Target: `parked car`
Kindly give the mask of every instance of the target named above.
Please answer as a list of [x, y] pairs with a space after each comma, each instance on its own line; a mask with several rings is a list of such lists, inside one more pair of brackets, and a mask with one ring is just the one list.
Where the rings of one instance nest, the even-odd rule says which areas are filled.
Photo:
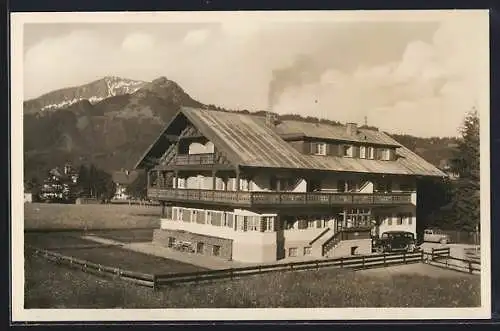
[[399, 251], [413, 252], [419, 249], [416, 243], [415, 235], [411, 232], [401, 231], [389, 231], [382, 233], [380, 237], [372, 241], [372, 250], [378, 253], [392, 252]]
[[423, 237], [424, 242], [432, 242], [444, 244], [450, 243], [450, 236], [435, 229], [425, 229], [424, 232], [424, 239]]

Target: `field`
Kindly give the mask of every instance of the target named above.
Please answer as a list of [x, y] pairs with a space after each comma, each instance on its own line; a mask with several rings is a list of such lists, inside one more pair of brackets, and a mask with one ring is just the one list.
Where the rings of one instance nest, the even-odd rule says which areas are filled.
[[90, 230], [101, 229], [119, 229], [142, 228], [158, 228], [161, 208], [157, 206], [120, 205], [104, 204], [81, 205], [69, 204], [58, 204], [26, 203], [24, 206], [24, 222], [25, 230], [55, 230], [86, 229]]
[[[97, 277], [78, 270], [64, 268], [48, 262], [41, 257], [28, 255], [25, 260], [26, 279], [25, 288], [25, 308], [230, 308], [313, 307], [471, 307], [480, 305], [480, 286], [479, 277], [447, 271], [443, 271], [438, 278], [425, 275], [434, 273], [435, 267], [420, 264], [404, 266], [411, 269], [391, 273], [389, 268], [375, 272], [371, 271], [327, 270], [269, 274], [248, 277], [231, 281], [227, 280], [201, 284], [187, 284], [155, 291], [151, 289], [137, 286], [115, 279]], [[419, 269], [421, 273], [415, 273], [413, 268]]]
[[[360, 271], [325, 269], [313, 271], [273, 273], [253, 276], [232, 280], [220, 280], [212, 283], [186, 284], [155, 291], [114, 278], [102, 278], [74, 269], [67, 268], [47, 261], [43, 257], [27, 254], [25, 258], [25, 308], [216, 308], [325, 307], [472, 307], [480, 305], [480, 277], [442, 269], [424, 264], [417, 264]], [[197, 271], [203, 268], [185, 263], [135, 252], [118, 247], [106, 246], [80, 238], [84, 234], [94, 234], [101, 237], [128, 243], [132, 242], [151, 241], [153, 229], [158, 227], [160, 208], [116, 205], [81, 205], [25, 204], [25, 228], [29, 231], [25, 233], [25, 243], [93, 262], [143, 272], [160, 272], [164, 273]]]

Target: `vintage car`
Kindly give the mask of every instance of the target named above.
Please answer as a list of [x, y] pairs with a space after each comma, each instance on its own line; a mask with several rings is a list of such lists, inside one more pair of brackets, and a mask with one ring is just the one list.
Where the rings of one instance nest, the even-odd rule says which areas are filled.
[[379, 253], [391, 252], [404, 251], [409, 252], [413, 252], [419, 249], [418, 245], [417, 247], [415, 236], [412, 232], [400, 231], [388, 231], [381, 234], [380, 238], [373, 239], [373, 251]]
[[450, 236], [446, 234], [442, 233], [438, 230], [432, 229], [425, 229], [424, 232], [423, 242], [433, 242], [437, 243], [446, 244], [450, 243]]

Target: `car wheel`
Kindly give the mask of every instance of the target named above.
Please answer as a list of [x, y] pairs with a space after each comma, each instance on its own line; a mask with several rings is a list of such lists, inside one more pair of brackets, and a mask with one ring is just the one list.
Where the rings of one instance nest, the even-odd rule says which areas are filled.
[[381, 254], [385, 253], [384, 252], [384, 247], [380, 246], [376, 248], [376, 253]]
[[440, 241], [441, 242], [439, 243], [444, 245], [448, 243], [448, 240], [446, 238], [442, 238]]

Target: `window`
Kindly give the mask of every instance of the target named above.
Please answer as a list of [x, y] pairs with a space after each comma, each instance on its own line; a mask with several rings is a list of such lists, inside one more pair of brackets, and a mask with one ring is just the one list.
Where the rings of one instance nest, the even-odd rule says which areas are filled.
[[387, 220], [387, 224], [388, 226], [392, 226], [392, 217], [389, 217]]
[[289, 248], [289, 257], [296, 257], [297, 255], [297, 248]]
[[251, 216], [247, 216], [249, 217], [244, 217], [247, 219], [248, 225], [247, 227], [249, 231], [258, 231], [259, 229], [259, 217]]
[[213, 216], [211, 212], [209, 211], [207, 211], [206, 214], [206, 224], [212, 224], [212, 216]]
[[308, 220], [308, 224], [307, 227], [310, 228], [315, 228], [315, 225], [316, 221], [314, 220]]
[[319, 155], [326, 155], [326, 143], [316, 143], [315, 146], [314, 154]]
[[343, 148], [343, 156], [346, 157], [353, 157], [353, 146], [349, 145], [344, 145]]
[[191, 217], [191, 222], [196, 222], [198, 213], [196, 210], [192, 210]]
[[198, 242], [197, 245], [196, 253], [201, 254], [205, 253], [204, 252], [204, 243], [202, 242]]
[[246, 179], [240, 179], [240, 190], [243, 191], [248, 191], [249, 189], [249, 181]]
[[400, 214], [399, 214], [396, 221], [396, 225], [401, 225], [403, 224], [403, 220], [405, 216], [406, 215]]
[[368, 152], [368, 159], [374, 159], [374, 149], [373, 147], [369, 147], [367, 148]]
[[169, 237], [168, 240], [168, 247], [173, 247], [175, 243], [176, 239], [173, 237]]
[[173, 209], [172, 207], [172, 220], [178, 220], [178, 209], [174, 207]]
[[408, 225], [412, 225], [413, 217], [413, 216], [410, 212], [407, 216], [408, 221]]
[[263, 217], [264, 226], [263, 228], [265, 232], [269, 232], [274, 230], [273, 229], [274, 217]]
[[384, 160], [390, 160], [390, 150], [386, 148], [387, 149], [382, 149], [381, 152], [381, 159]]
[[214, 245], [213, 248], [212, 252], [214, 256], [220, 256], [220, 254], [221, 246], [217, 245]]
[[304, 255], [311, 255], [311, 247], [304, 247]]
[[360, 146], [360, 158], [361, 158], [365, 159], [366, 157], [366, 147], [364, 146]]
[[233, 228], [234, 222], [234, 214], [232, 213], [225, 213], [224, 222], [224, 226], [226, 226], [230, 228]]

